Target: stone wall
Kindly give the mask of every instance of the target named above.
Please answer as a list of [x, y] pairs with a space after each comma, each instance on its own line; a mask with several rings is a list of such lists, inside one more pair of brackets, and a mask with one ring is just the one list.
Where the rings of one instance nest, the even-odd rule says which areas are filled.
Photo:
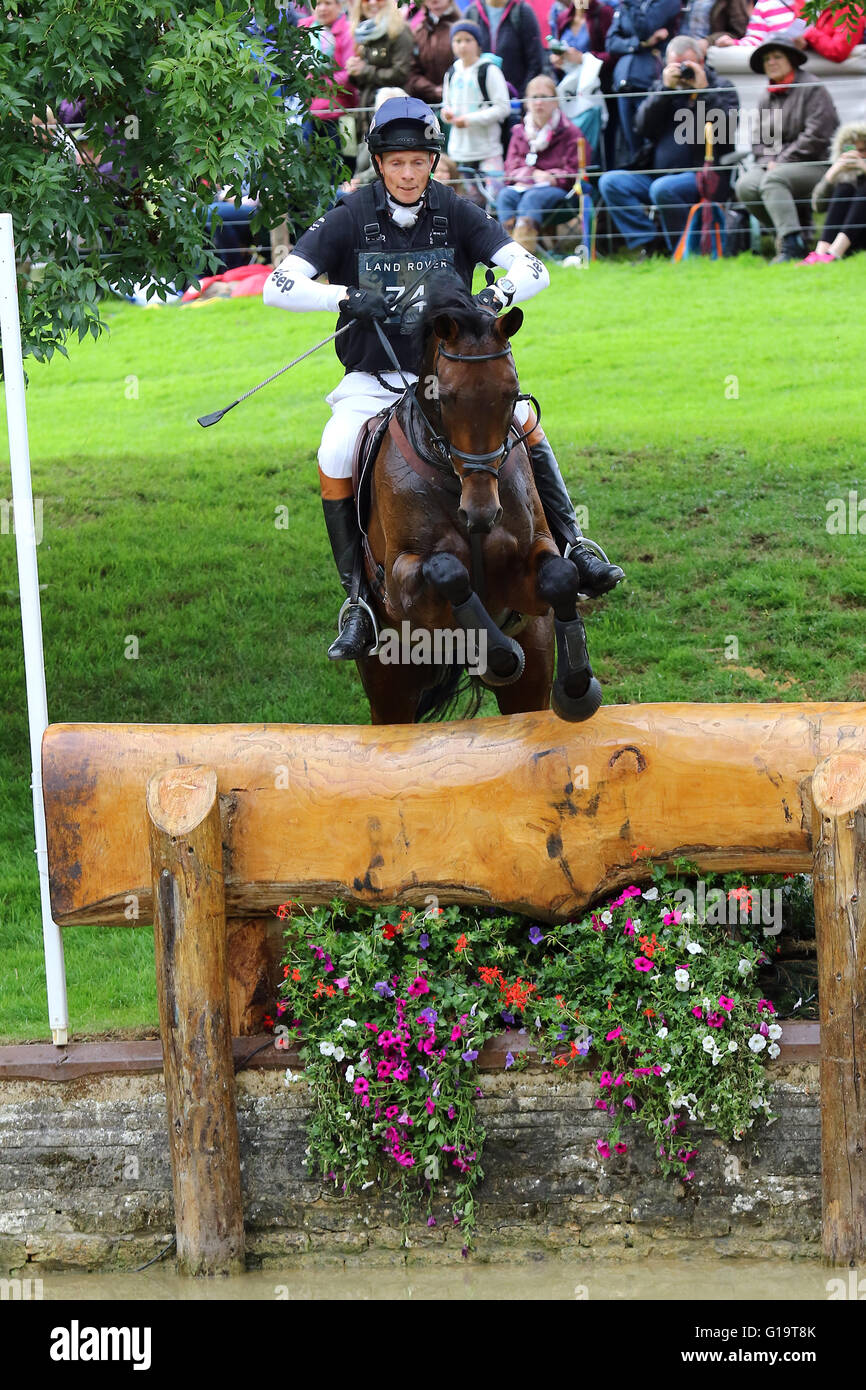
[[[520, 1073], [491, 1072], [481, 1078], [484, 1098], [478, 1102], [489, 1133], [483, 1159], [486, 1176], [479, 1194], [475, 1259], [497, 1261], [566, 1254], [637, 1257], [647, 1254], [786, 1257], [820, 1256], [820, 1127], [817, 1065], [774, 1065], [774, 1107], [780, 1118], [731, 1150], [707, 1135], [692, 1184], [684, 1186], [657, 1175], [648, 1142], [634, 1140], [626, 1157], [600, 1161], [594, 1144], [601, 1133], [593, 1086], [579, 1075], [564, 1077], [539, 1067]], [[164, 1094], [161, 1075], [109, 1075], [56, 1083], [26, 1080], [0, 1081], [0, 1274], [55, 1268], [135, 1268], [165, 1248], [174, 1233]], [[440, 1262], [460, 1259], [462, 1238], [443, 1205], [436, 1228], [428, 1228], [420, 1208], [404, 1247], [397, 1200], [375, 1189], [349, 1199], [306, 1175], [306, 1087], [285, 1087], [282, 1072], [245, 1070], [238, 1077], [238, 1103], [249, 1264], [279, 1264], [306, 1254], [353, 1262]]]

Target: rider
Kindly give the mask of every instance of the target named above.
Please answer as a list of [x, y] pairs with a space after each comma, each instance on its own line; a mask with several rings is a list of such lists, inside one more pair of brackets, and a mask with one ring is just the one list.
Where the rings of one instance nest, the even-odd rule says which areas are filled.
[[[327, 400], [333, 413], [323, 432], [318, 458], [325, 521], [341, 581], [350, 595], [359, 535], [351, 478], [354, 447], [363, 422], [402, 395], [407, 380], [415, 382], [406, 308], [423, 306], [423, 284], [415, 289], [419, 274], [434, 264], [450, 267], [470, 288], [476, 264], [501, 266], [508, 276], [482, 290], [476, 299], [495, 314], [534, 295], [550, 284], [544, 265], [510, 238], [491, 216], [431, 178], [445, 141], [438, 121], [431, 108], [415, 97], [386, 99], [375, 115], [367, 139], [378, 177], [374, 183], [342, 197], [301, 236], [293, 252], [271, 274], [264, 287], [264, 304], [296, 311], [339, 311], [338, 328], [351, 325], [334, 345], [346, 374]], [[527, 441], [537, 490], [555, 541], [578, 568], [581, 592], [594, 596], [608, 591], [624, 577], [622, 570], [599, 559], [585, 543], [552, 449], [538, 427]], [[374, 646], [374, 629], [365, 603], [345, 604], [344, 622], [328, 654], [333, 659], [358, 658]], [[374, 324], [380, 324], [403, 371], [395, 372]], [[530, 408], [521, 401], [514, 418], [525, 426]], [[395, 302], [401, 302], [402, 318], [391, 316]], [[326, 273], [329, 284], [316, 283]]]

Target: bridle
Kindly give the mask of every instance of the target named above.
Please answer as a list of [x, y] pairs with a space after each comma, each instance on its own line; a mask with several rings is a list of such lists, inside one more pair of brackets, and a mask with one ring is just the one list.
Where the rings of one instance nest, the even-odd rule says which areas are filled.
[[[436, 430], [420, 407], [415, 390], [404, 376], [392, 347], [377, 321], [374, 326], [383, 347], [404, 383], [405, 393], [410, 409], [420, 414], [429, 434], [429, 444], [434, 452], [428, 461], [438, 468], [449, 468], [459, 482], [468, 474], [484, 472], [498, 478], [500, 469], [513, 450], [525, 442], [541, 420], [541, 406], [532, 393], [518, 393], [515, 402], [529, 401], [535, 410], [535, 423], [520, 435], [511, 421], [503, 443], [496, 449], [487, 453], [475, 454], [460, 450], [453, 446], [443, 431], [441, 407], [438, 390], [435, 395], [439, 417], [440, 431]], [[438, 339], [433, 364], [433, 379], [438, 383], [437, 365], [440, 357], [459, 362], [487, 362], [513, 355], [510, 342], [500, 351], [483, 354], [461, 354], [448, 351]], [[455, 465], [452, 455], [456, 455], [462, 461], [462, 473]]]
[[[505, 439], [498, 449], [486, 453], [476, 454], [460, 450], [449, 441], [443, 432], [436, 432], [425, 417], [426, 422], [432, 434], [431, 443], [458, 478], [474, 473], [485, 472], [497, 477], [501, 467], [514, 448], [525, 442], [536, 427], [541, 415], [541, 408], [536, 398], [529, 393], [519, 393], [515, 402], [526, 400], [532, 403], [536, 416], [535, 424], [522, 434], [518, 434], [513, 424], [509, 425]], [[438, 382], [437, 366], [440, 357], [459, 362], [485, 362], [512, 356], [511, 343], [500, 351], [484, 354], [461, 354], [448, 351], [438, 340], [433, 363], [433, 377]], [[452, 454], [463, 460], [461, 474], [455, 466]], [[441, 406], [437, 390], [436, 397], [441, 430], [442, 422]], [[515, 437], [509, 442], [512, 433]]]

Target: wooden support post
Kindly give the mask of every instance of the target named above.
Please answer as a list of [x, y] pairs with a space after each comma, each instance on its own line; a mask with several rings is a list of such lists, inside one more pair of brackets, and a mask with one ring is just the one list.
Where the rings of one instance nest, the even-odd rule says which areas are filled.
[[863, 1077], [866, 1060], [866, 995], [863, 990], [866, 967], [866, 757], [862, 753], [833, 753], [817, 766], [812, 778], [813, 881], [818, 960], [821, 1058], [820, 1067], [822, 1132], [823, 1254], [832, 1263], [860, 1267], [866, 1260], [866, 1088]]
[[146, 793], [153, 886], [156, 970], [170, 1139], [179, 1272], [190, 1275], [228, 1274], [244, 1271], [244, 1234], [234, 1076], [229, 1022], [222, 842], [216, 772], [208, 766], [181, 766], [150, 777]]

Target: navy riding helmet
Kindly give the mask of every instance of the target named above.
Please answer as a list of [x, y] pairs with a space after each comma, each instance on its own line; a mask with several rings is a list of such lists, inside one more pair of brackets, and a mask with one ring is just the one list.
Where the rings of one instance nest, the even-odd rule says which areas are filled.
[[445, 138], [437, 117], [431, 108], [419, 99], [411, 97], [393, 97], [384, 101], [374, 115], [368, 132], [367, 143], [371, 157], [389, 152], [421, 150], [436, 155], [431, 172], [435, 169], [445, 144]]

